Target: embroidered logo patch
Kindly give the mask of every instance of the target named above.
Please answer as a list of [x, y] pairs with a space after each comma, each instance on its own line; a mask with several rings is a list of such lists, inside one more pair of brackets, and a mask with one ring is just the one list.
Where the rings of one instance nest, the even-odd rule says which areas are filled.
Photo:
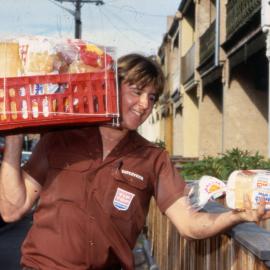
[[119, 210], [124, 211], [128, 210], [129, 207], [131, 203], [133, 198], [134, 198], [135, 194], [129, 192], [123, 189], [119, 188], [118, 187], [113, 201], [113, 206]]
[[122, 173], [136, 178], [142, 181], [144, 180], [143, 176], [140, 175], [136, 173], [132, 172], [131, 172], [127, 170], [122, 169], [121, 171]]

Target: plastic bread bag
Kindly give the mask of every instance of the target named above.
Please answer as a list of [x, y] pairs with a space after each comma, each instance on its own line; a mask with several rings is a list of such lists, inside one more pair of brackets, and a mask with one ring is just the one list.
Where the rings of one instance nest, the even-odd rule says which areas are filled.
[[31, 37], [27, 37], [17, 38], [20, 46], [20, 52], [22, 60], [24, 71], [24, 75], [42, 75], [47, 74], [58, 73], [54, 67], [54, 63], [56, 60], [56, 51], [55, 51], [53, 39], [37, 36], [33, 36]]
[[214, 200], [224, 195], [226, 191], [226, 184], [222, 181], [212, 176], [211, 176], [206, 175], [202, 177], [197, 181], [195, 181], [191, 184], [190, 184], [186, 190], [188, 201], [192, 208], [197, 211], [201, 210], [206, 204], [209, 201]]
[[116, 48], [108, 46], [103, 46], [92, 43], [86, 40], [76, 39], [55, 38], [42, 36], [20, 36], [16, 37], [4, 38], [0, 40], [0, 73], [1, 77], [15, 77], [37, 75], [59, 74], [66, 73], [76, 73], [95, 72], [107, 70], [114, 70], [117, 56]]
[[11, 39], [7, 39], [7, 40], [0, 41], [0, 78], [21, 76], [23, 71], [22, 65], [22, 61], [20, 55], [20, 49], [19, 42]]
[[70, 73], [92, 72], [96, 72], [101, 71], [105, 69], [109, 69], [113, 67], [113, 61], [112, 57], [106, 50], [106, 48], [87, 42], [83, 40], [75, 39], [69, 39], [64, 42], [56, 44], [55, 49], [56, 47], [58, 57], [63, 60], [66, 64], [67, 69], [66, 71]]
[[208, 201], [213, 200], [225, 195], [226, 197], [226, 207], [233, 209], [241, 210], [245, 208], [244, 203], [244, 199], [247, 195], [251, 201], [252, 209], [256, 209], [262, 200], [265, 204], [265, 208], [270, 210], [270, 171], [266, 170], [237, 170], [231, 173], [226, 184], [222, 181], [214, 177], [210, 176], [204, 176], [198, 181], [191, 185], [187, 196], [190, 204], [192, 208], [198, 211], [203, 208]]
[[252, 209], [256, 209], [262, 200], [264, 201], [266, 209], [270, 209], [270, 171], [266, 170], [239, 170], [231, 173], [229, 177], [227, 185], [226, 198], [226, 203], [229, 208], [236, 209], [244, 209], [244, 197], [247, 196], [251, 199]]

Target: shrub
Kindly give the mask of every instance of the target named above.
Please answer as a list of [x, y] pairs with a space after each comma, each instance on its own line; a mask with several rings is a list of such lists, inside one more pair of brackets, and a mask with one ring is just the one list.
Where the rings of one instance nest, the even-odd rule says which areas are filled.
[[270, 169], [270, 159], [267, 160], [261, 155], [257, 152], [254, 156], [249, 151], [245, 150], [241, 150], [238, 148], [234, 148], [227, 151], [219, 157], [215, 157], [207, 156], [200, 160], [183, 164], [181, 174], [186, 180], [195, 180], [199, 178], [204, 175], [210, 175], [222, 180], [227, 180], [231, 172], [235, 170], [244, 169]]

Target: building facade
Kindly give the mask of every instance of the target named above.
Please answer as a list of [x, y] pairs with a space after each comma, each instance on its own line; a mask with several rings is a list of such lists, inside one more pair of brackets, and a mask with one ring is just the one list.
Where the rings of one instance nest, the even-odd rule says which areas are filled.
[[172, 156], [193, 157], [214, 156], [236, 147], [253, 153], [258, 152], [264, 156], [268, 156], [268, 63], [266, 55], [266, 36], [261, 27], [261, 0], [182, 0], [175, 15], [168, 20], [168, 28], [158, 52], [158, 57], [166, 77], [166, 85], [164, 93], [156, 105], [153, 113], [140, 130], [142, 134], [152, 134], [151, 141], [159, 140], [164, 141], [167, 149]]

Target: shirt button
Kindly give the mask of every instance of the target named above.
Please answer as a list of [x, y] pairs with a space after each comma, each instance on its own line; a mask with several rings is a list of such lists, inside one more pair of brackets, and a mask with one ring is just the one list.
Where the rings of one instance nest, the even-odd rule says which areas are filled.
[[93, 241], [91, 240], [90, 239], [89, 244], [90, 246], [94, 246], [95, 245]]

